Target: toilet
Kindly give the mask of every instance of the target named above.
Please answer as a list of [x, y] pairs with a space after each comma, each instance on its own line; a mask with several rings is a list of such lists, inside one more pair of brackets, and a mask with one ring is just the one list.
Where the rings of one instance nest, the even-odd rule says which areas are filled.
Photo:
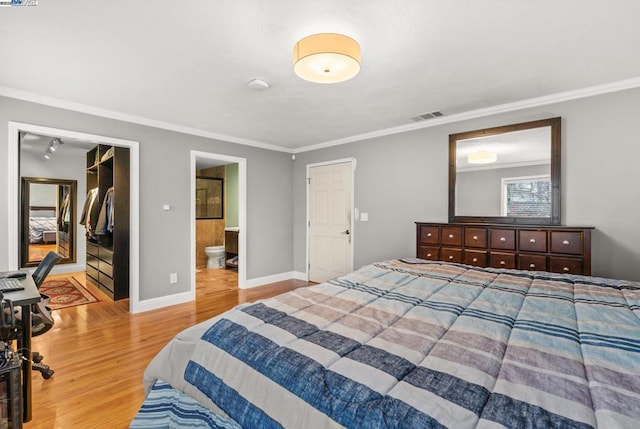
[[207, 268], [224, 268], [225, 264], [224, 265], [225, 253], [225, 246], [210, 246], [205, 248], [205, 253], [207, 254], [208, 258], [207, 264]]

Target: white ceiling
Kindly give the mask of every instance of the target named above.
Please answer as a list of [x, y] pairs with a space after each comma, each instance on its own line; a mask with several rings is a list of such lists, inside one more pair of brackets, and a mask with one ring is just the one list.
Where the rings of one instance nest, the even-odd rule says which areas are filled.
[[[338, 141], [361, 134], [414, 124], [410, 117], [439, 109], [446, 117], [499, 105], [628, 80], [640, 86], [640, 0], [485, 0], [481, 1], [445, 0], [295, 0], [84, 1], [78, 0], [40, 0], [38, 6], [0, 8], [0, 95], [33, 94], [124, 115], [137, 121], [148, 120], [226, 137], [231, 141], [273, 145], [286, 151]], [[362, 47], [362, 70], [353, 80], [333, 85], [312, 84], [293, 75], [292, 46], [302, 37], [319, 32], [339, 32], [357, 39]], [[269, 90], [253, 90], [246, 85], [254, 77], [270, 82]]]

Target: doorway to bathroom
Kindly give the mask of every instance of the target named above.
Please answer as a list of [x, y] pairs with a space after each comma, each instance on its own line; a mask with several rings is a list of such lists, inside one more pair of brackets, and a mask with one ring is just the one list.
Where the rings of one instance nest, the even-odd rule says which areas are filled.
[[192, 287], [195, 297], [241, 288], [246, 280], [246, 256], [244, 251], [246, 214], [245, 208], [246, 196], [246, 159], [204, 152], [191, 151], [192, 243], [192, 264], [194, 271]]

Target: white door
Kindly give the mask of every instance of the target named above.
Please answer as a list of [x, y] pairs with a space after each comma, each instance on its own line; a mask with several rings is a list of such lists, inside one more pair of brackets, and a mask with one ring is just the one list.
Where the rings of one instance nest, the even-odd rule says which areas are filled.
[[352, 162], [342, 162], [334, 164], [309, 167], [309, 281], [316, 282], [322, 282], [345, 274], [353, 270], [352, 257], [351, 223], [352, 215], [351, 211], [352, 203]]

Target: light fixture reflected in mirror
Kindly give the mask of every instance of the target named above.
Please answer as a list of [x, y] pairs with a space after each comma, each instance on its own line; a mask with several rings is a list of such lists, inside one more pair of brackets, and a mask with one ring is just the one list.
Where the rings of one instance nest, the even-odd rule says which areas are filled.
[[482, 150], [477, 152], [469, 153], [467, 159], [468, 163], [473, 164], [487, 164], [492, 163], [497, 161], [497, 152], [491, 152]]

